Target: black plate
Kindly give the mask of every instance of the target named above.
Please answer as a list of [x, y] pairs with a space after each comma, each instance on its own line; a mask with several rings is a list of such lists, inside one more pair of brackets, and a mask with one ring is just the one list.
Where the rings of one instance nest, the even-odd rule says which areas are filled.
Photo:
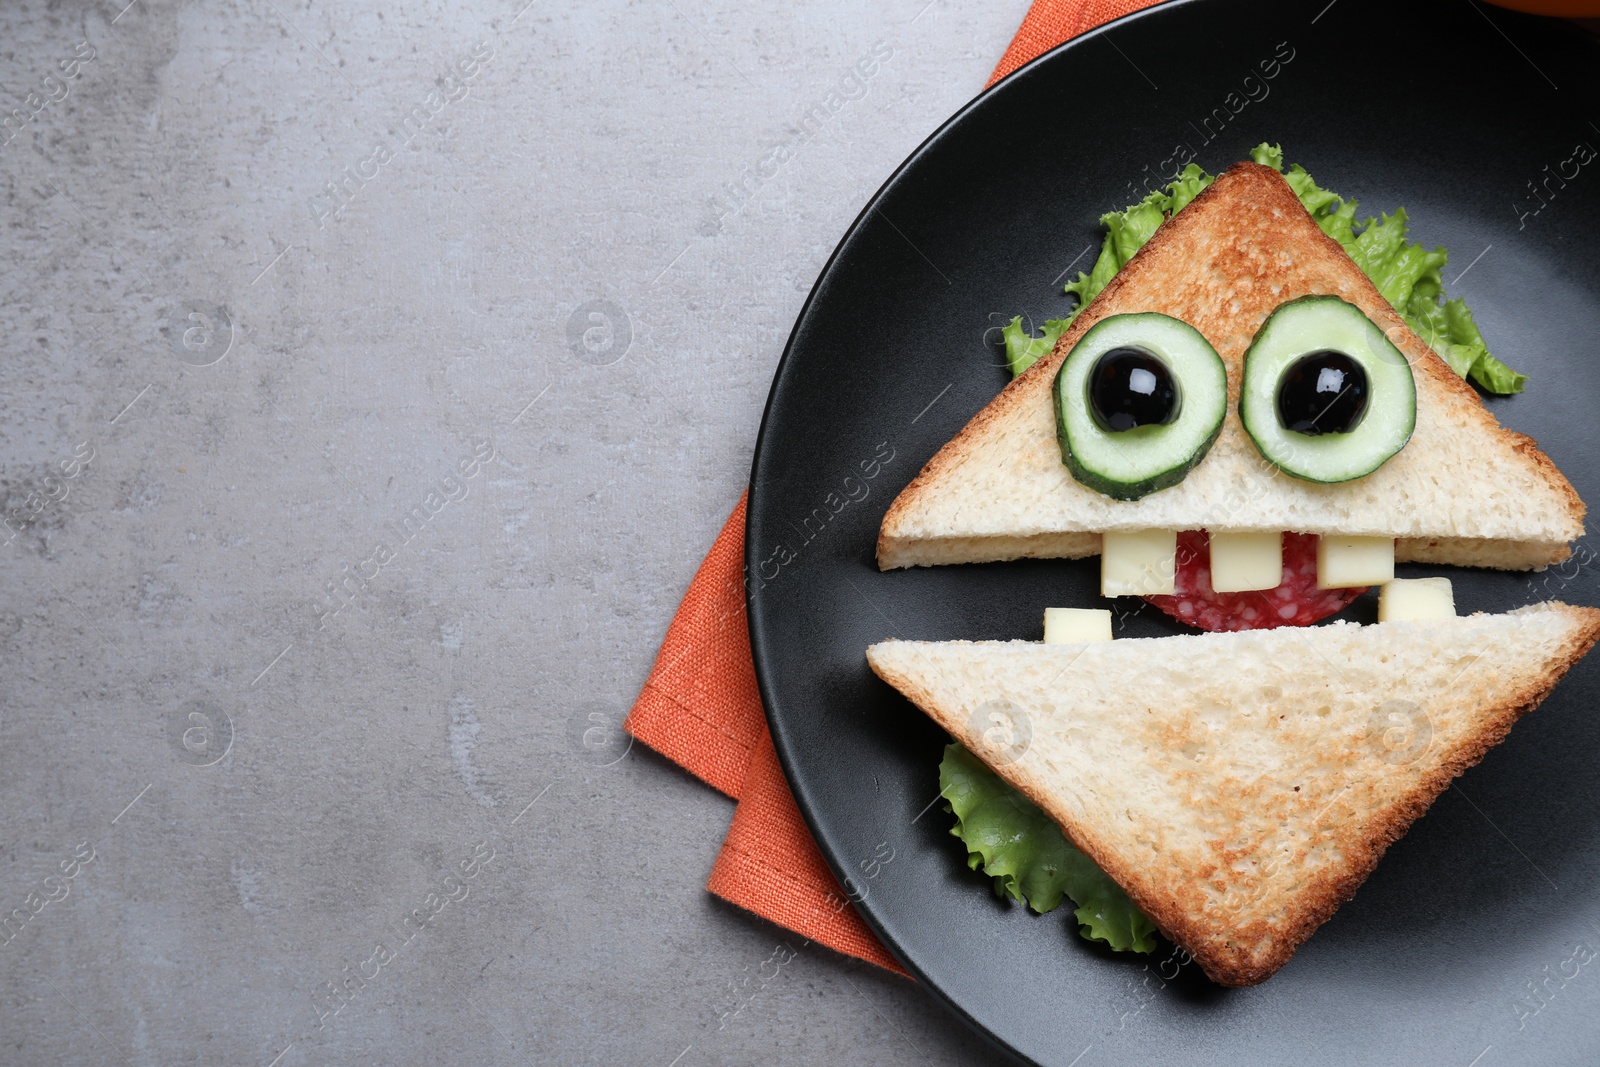
[[[1006, 1048], [1041, 1063], [1503, 1064], [1596, 1062], [1600, 1041], [1600, 943], [1600, 657], [1592, 657], [1394, 848], [1365, 886], [1269, 983], [1245, 991], [1215, 988], [1192, 968], [1099, 952], [1074, 935], [1067, 907], [1041, 918], [995, 901], [983, 877], [968, 871], [935, 792], [943, 733], [866, 668], [863, 649], [886, 636], [929, 639], [1038, 637], [1043, 607], [1097, 604], [1095, 562], [1037, 561], [878, 573], [873, 548], [884, 509], [927, 459], [1006, 384], [994, 327], [1021, 312], [1037, 322], [1066, 310], [1061, 274], [1092, 262], [1099, 213], [1128, 203], [1187, 151], [1213, 172], [1273, 139], [1322, 182], [1374, 211], [1408, 207], [1415, 239], [1451, 248], [1450, 293], [1466, 294], [1494, 351], [1533, 377], [1525, 395], [1491, 403], [1503, 422], [1538, 438], [1587, 499], [1600, 502], [1600, 251], [1600, 158], [1574, 169], [1574, 145], [1600, 146], [1595, 84], [1600, 47], [1575, 28], [1472, 5], [1316, 0], [1308, 5], [1209, 0], [1160, 7], [1077, 39], [1018, 72], [943, 125], [888, 181], [841, 242], [796, 324], [769, 398], [752, 474], [747, 539], [751, 644], [773, 735], [802, 812], [868, 921], [914, 973], [959, 1013]], [[1454, 571], [1462, 610], [1500, 610], [1542, 598], [1597, 602], [1595, 568], [1582, 545], [1574, 563], [1536, 576]], [[1151, 609], [1117, 620], [1121, 635], [1159, 635], [1180, 629]]]

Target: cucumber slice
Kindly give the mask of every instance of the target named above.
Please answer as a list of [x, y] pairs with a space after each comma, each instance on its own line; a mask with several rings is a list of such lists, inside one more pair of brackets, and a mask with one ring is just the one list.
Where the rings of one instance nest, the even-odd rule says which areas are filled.
[[[1415, 429], [1416, 389], [1409, 361], [1360, 309], [1337, 297], [1321, 295], [1298, 298], [1278, 307], [1257, 332], [1243, 362], [1240, 407], [1241, 423], [1263, 456], [1290, 475], [1309, 482], [1338, 483], [1369, 475], [1402, 449]], [[1349, 356], [1364, 373], [1365, 403], [1342, 432], [1300, 432], [1285, 425], [1284, 390], [1289, 375], [1314, 357]]]
[[[1133, 500], [1178, 483], [1203, 458], [1220, 432], [1227, 406], [1226, 368], [1213, 348], [1197, 330], [1181, 320], [1157, 313], [1135, 313], [1110, 316], [1089, 329], [1063, 360], [1054, 382], [1053, 401], [1062, 460], [1078, 482], [1119, 500]], [[1112, 429], [1103, 411], [1097, 411], [1090, 394], [1091, 377], [1102, 357], [1121, 358], [1129, 349], [1137, 356], [1153, 357], [1164, 368], [1176, 393], [1167, 418], [1161, 423], [1150, 422], [1127, 429]]]

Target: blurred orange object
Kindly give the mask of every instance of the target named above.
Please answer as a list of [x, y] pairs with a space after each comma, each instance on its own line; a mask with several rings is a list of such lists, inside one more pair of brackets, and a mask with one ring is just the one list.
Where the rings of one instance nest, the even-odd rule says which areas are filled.
[[1497, 6], [1533, 14], [1574, 18], [1591, 18], [1600, 17], [1600, 0], [1488, 0]]

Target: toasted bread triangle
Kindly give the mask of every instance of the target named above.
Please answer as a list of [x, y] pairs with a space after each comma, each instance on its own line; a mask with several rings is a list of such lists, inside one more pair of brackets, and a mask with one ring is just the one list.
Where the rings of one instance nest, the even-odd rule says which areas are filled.
[[[1098, 554], [1103, 532], [1150, 528], [1290, 531], [1396, 537], [1397, 559], [1511, 569], [1537, 568], [1566, 558], [1583, 529], [1584, 504], [1532, 439], [1501, 427], [1474, 391], [1413, 333], [1341, 247], [1318, 228], [1279, 173], [1248, 161], [1233, 166], [1191, 204], [1168, 220], [1063, 334], [1053, 352], [1011, 383], [935, 456], [893, 503], [882, 524], [877, 557], [882, 568], [1037, 557], [1076, 557]], [[1359, 307], [1386, 332], [1411, 363], [1417, 388], [1417, 423], [1409, 445], [1373, 474], [1341, 485], [1312, 484], [1285, 475], [1262, 458], [1244, 431], [1237, 413], [1240, 367], [1254, 333], [1276, 307], [1307, 294], [1333, 294]], [[1180, 484], [1134, 501], [1117, 501], [1074, 481], [1060, 457], [1051, 402], [1051, 385], [1063, 357], [1092, 325], [1111, 314], [1151, 311], [1175, 316], [1202, 331], [1228, 368], [1230, 403], [1223, 429], [1211, 451]]]
[[1367, 877], [1385, 851], [1459, 773], [1478, 762], [1600, 637], [1600, 610], [1549, 603], [1502, 614], [1360, 626], [1349, 624], [1062, 645], [1027, 642], [882, 642], [867, 650], [869, 665], [1052, 817], [1212, 979], [1226, 985], [1251, 985], [1271, 976]]

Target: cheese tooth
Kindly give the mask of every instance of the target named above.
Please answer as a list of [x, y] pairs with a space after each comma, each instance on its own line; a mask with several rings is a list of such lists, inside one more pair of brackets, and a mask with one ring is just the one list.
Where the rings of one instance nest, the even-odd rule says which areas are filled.
[[1106, 532], [1102, 538], [1102, 595], [1108, 597], [1131, 595], [1170, 595], [1175, 593], [1176, 547], [1177, 532], [1173, 530], [1147, 529], [1146, 530]]
[[1209, 539], [1211, 586], [1216, 593], [1227, 593], [1274, 589], [1282, 583], [1282, 533], [1277, 531], [1224, 532], [1211, 532]]
[[1111, 612], [1106, 609], [1062, 608], [1046, 608], [1044, 614], [1044, 644], [1065, 644], [1112, 640]]
[[1383, 584], [1394, 579], [1394, 539], [1389, 537], [1324, 534], [1317, 539], [1318, 589], [1349, 588]]

